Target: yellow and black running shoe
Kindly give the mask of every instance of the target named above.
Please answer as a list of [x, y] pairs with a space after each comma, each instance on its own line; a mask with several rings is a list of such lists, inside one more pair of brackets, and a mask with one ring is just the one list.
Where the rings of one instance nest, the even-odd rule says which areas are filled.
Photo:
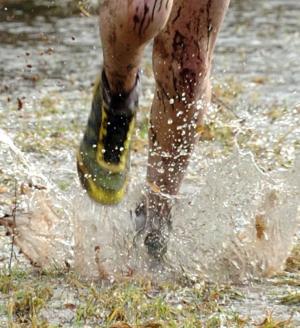
[[138, 104], [138, 91], [139, 77], [137, 77], [135, 86], [131, 92], [126, 94], [119, 94], [115, 95], [110, 92], [109, 86], [104, 71], [101, 77], [96, 84], [92, 103], [92, 107], [85, 132], [77, 156], [77, 164], [80, 181], [92, 199], [103, 204], [115, 204], [122, 200], [126, 190], [127, 179], [130, 163], [130, 148], [131, 140], [134, 129]]

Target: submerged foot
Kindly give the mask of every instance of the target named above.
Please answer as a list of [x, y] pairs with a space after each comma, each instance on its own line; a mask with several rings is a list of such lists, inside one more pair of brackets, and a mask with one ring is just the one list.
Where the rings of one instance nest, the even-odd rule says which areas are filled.
[[147, 248], [148, 252], [148, 254], [154, 258], [159, 260], [163, 258], [167, 251], [167, 247], [168, 239], [160, 230], [154, 230], [150, 232], [146, 235], [144, 242], [144, 243]]
[[170, 213], [171, 209], [170, 203], [166, 205], [167, 211], [158, 210], [158, 207], [153, 208], [154, 204], [150, 204], [144, 200], [137, 207], [135, 211], [136, 217], [135, 221], [137, 233], [143, 236], [144, 240], [144, 244], [150, 257], [161, 262], [167, 251], [168, 244], [171, 227], [171, 217]]

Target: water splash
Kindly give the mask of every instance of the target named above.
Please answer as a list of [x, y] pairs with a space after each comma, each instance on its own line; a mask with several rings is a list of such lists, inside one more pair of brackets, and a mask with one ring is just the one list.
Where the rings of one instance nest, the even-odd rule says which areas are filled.
[[[190, 197], [185, 201], [181, 201], [176, 210], [177, 214], [174, 218], [174, 235], [170, 248], [170, 257], [176, 259], [175, 266], [181, 266], [192, 273], [197, 272], [214, 279], [228, 279], [239, 280], [259, 274], [271, 274], [281, 269], [292, 246], [292, 241], [298, 226], [297, 208], [299, 203], [299, 187], [289, 185], [283, 177], [274, 178], [261, 172], [256, 165], [250, 153], [243, 154], [237, 150], [228, 158], [209, 166], [202, 174], [203, 183], [199, 184], [195, 183], [192, 188], [193, 193], [189, 192]], [[294, 169], [289, 172], [290, 179], [299, 183], [299, 173]]]
[[[153, 270], [154, 265], [143, 246], [143, 239], [137, 239], [133, 212], [141, 197], [142, 187], [139, 180], [141, 176], [141, 166], [133, 167], [128, 195], [120, 205], [109, 207], [93, 203], [81, 189], [76, 179], [73, 185], [68, 192], [62, 194], [49, 179], [39, 173], [25, 156], [17, 149], [4, 131], [0, 131], [0, 142], [4, 143], [10, 152], [19, 158], [16, 172], [25, 174], [28, 180], [37, 175], [47, 189], [43, 190], [32, 187], [22, 198], [22, 212], [16, 219], [16, 243], [35, 264], [45, 267], [71, 265], [84, 277], [100, 279], [114, 279], [119, 276], [152, 273], [156, 276], [164, 276], [185, 274], [200, 276], [221, 281], [239, 281], [255, 276], [271, 274], [281, 269], [293, 245], [294, 238], [298, 230], [299, 220], [298, 206], [299, 202], [299, 160], [296, 160], [294, 168], [287, 171], [265, 174], [256, 165], [250, 153], [242, 153], [237, 149], [227, 158], [220, 160], [210, 160], [204, 168], [203, 162], [192, 163], [193, 178], [187, 179], [173, 211], [173, 229], [164, 265]], [[20, 164], [28, 169], [21, 171]]]

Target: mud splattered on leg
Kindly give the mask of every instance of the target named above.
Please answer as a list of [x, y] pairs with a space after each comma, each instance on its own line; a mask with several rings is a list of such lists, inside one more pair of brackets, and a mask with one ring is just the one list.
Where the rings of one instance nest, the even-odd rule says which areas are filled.
[[172, 199], [178, 192], [186, 171], [187, 166], [197, 138], [196, 129], [204, 114], [210, 99], [210, 75], [213, 51], [218, 33], [230, 0], [179, 0], [174, 2], [173, 9], [168, 23], [165, 28], [155, 39], [153, 56], [154, 70], [156, 82], [156, 90], [151, 112], [149, 135], [149, 151], [147, 180], [149, 188], [147, 199], [148, 204], [147, 213], [152, 221], [169, 221]]
[[136, 82], [136, 77], [139, 67], [145, 46], [162, 30], [168, 20], [172, 8], [173, 0], [111, 0], [103, 2], [100, 12], [100, 31], [103, 49], [104, 65], [104, 69], [111, 89], [114, 93], [130, 91]]

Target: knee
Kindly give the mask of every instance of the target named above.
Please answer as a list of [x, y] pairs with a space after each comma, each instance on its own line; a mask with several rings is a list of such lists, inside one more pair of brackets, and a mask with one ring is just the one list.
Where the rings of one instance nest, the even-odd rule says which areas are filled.
[[174, 78], [174, 88], [177, 95], [182, 97], [183, 101], [185, 99], [188, 104], [198, 99], [206, 90], [208, 86], [209, 80], [209, 73], [210, 69], [209, 64], [205, 61], [199, 61], [201, 62], [194, 61], [183, 63], [183, 66], [173, 67], [172, 70]]
[[208, 53], [206, 49], [200, 50], [199, 45], [195, 45], [193, 42], [181, 41], [174, 38], [171, 44], [157, 38], [155, 42], [153, 57], [154, 70], [157, 83], [164, 91], [172, 97], [184, 99], [188, 103], [198, 100], [201, 95], [205, 93], [209, 87], [209, 79], [211, 67], [211, 61]]
[[129, 36], [138, 43], [143, 43], [148, 41], [157, 35], [159, 32], [165, 25], [169, 17], [172, 7], [173, 1], [167, 0], [158, 1], [156, 0], [132, 0], [128, 1], [120, 0], [110, 0], [103, 7], [100, 13], [100, 19], [109, 16], [109, 20], [105, 19], [107, 24], [113, 24], [119, 28], [118, 30], [123, 32], [126, 39]]

